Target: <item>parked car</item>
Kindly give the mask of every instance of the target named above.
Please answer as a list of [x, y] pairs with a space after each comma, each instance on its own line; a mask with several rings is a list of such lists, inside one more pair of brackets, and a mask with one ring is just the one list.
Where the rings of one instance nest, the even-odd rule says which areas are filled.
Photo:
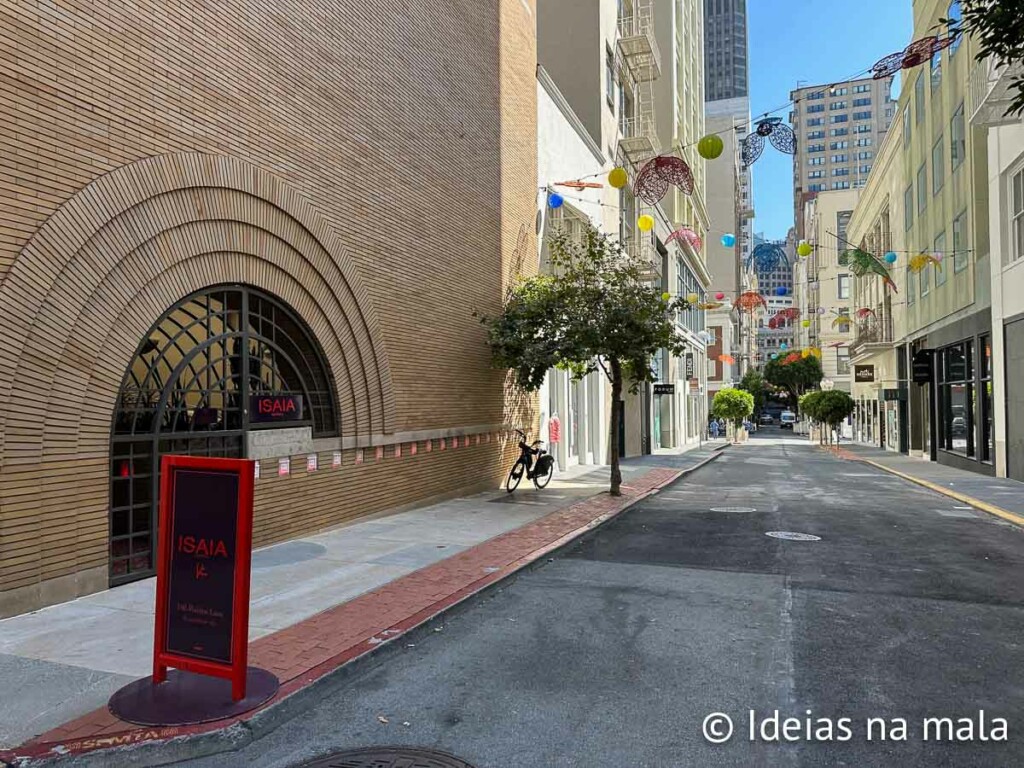
[[783, 411], [780, 416], [780, 429], [786, 429], [793, 430], [796, 422], [796, 414], [791, 411]]
[[762, 413], [759, 419], [759, 424], [764, 425], [772, 425], [774, 422], [772, 415], [768, 413]]

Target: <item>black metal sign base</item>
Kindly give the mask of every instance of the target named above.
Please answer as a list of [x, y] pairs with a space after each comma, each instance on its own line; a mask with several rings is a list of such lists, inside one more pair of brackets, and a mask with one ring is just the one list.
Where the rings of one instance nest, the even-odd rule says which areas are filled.
[[238, 701], [232, 701], [230, 680], [195, 674], [175, 669], [169, 670], [166, 682], [154, 686], [151, 676], [133, 682], [114, 693], [108, 704], [109, 711], [121, 720], [140, 725], [163, 726], [198, 724], [235, 716], [254, 709], [269, 700], [278, 690], [279, 681], [271, 672], [250, 666], [247, 670], [246, 697]]

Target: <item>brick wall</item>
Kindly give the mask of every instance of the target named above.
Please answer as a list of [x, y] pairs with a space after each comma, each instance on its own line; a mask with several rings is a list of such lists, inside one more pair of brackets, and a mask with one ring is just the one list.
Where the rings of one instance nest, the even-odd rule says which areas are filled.
[[[278, 296], [298, 311], [320, 341], [337, 383], [342, 434], [349, 438], [472, 425], [493, 425], [531, 418], [532, 399], [515, 396], [500, 372], [492, 371], [476, 311], [495, 312], [512, 273], [532, 268], [536, 257], [533, 222], [536, 188], [535, 34], [532, 2], [465, 0], [306, 0], [136, 3], [112, 1], [41, 4], [0, 0], [0, 340], [0, 615], [102, 588], [106, 584], [109, 435], [119, 383], [141, 337], [162, 312], [190, 292], [221, 282], [248, 282]], [[362, 514], [501, 479], [510, 455], [493, 442], [450, 453], [434, 453], [376, 463], [259, 481], [256, 538], [261, 545], [342, 522]]]

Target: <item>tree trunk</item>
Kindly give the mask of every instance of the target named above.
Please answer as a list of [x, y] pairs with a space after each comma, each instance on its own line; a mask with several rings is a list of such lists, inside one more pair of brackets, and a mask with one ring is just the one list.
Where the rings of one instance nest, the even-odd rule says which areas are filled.
[[620, 403], [622, 390], [622, 371], [620, 362], [614, 358], [609, 361], [612, 375], [611, 389], [612, 399], [611, 437], [610, 454], [611, 473], [610, 480], [610, 495], [620, 497], [622, 480], [619, 462], [619, 442], [620, 424], [624, 416]]

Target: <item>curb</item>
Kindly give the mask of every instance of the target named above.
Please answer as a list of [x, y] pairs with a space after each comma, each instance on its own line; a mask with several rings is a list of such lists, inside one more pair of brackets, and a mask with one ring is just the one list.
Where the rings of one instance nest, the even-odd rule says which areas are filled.
[[943, 495], [957, 500], [990, 514], [1022, 527], [1024, 527], [1024, 517], [999, 507], [958, 492], [950, 490], [938, 484], [909, 475], [868, 459], [858, 458], [857, 460]]
[[0, 766], [23, 768], [58, 766], [62, 768], [91, 768], [95, 766], [159, 766], [239, 750], [262, 738], [341, 688], [352, 676], [378, 665], [405, 648], [408, 641], [433, 635], [436, 630], [428, 625], [442, 616], [453, 616], [468, 608], [468, 602], [508, 583], [519, 574], [540, 563], [543, 559], [566, 549], [581, 537], [603, 526], [637, 504], [660, 492], [663, 488], [702, 468], [722, 455], [728, 443], [693, 466], [677, 471], [669, 478], [630, 500], [619, 509], [599, 515], [587, 523], [502, 568], [462, 588], [377, 635], [388, 639], [377, 642], [364, 641], [341, 653], [333, 660], [338, 662], [286, 697], [245, 719], [203, 732], [142, 741], [70, 754], [60, 745], [37, 745], [48, 748], [45, 753], [10, 757], [17, 749], [10, 750], [0, 760]]

